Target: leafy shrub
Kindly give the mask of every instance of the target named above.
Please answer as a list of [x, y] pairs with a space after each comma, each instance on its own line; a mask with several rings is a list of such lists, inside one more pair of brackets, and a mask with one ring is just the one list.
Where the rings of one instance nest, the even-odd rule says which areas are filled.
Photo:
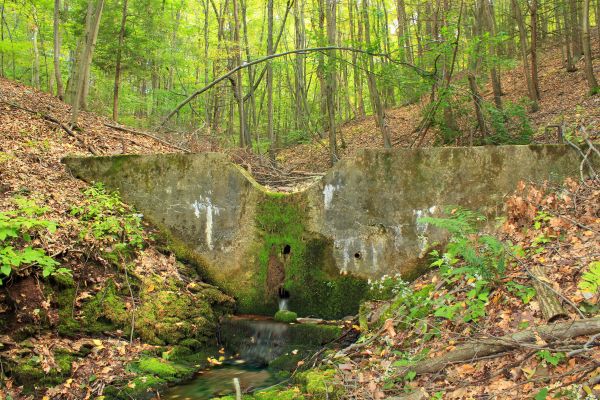
[[45, 207], [38, 206], [34, 201], [23, 198], [16, 198], [15, 202], [18, 208], [14, 211], [0, 212], [0, 283], [13, 272], [23, 268], [35, 266], [41, 267], [43, 278], [55, 274], [70, 275], [71, 271], [66, 268], [58, 268], [59, 263], [46, 254], [45, 250], [32, 246], [33, 239], [45, 232], [52, 233], [56, 232], [56, 224], [52, 221], [40, 218], [50, 210]]
[[[486, 220], [483, 215], [462, 208], [446, 209], [447, 218], [421, 217], [420, 222], [429, 224], [448, 231], [452, 235], [446, 247], [445, 252], [441, 255], [437, 250], [431, 253], [436, 259], [431, 265], [441, 268], [443, 273], [451, 275], [459, 273], [464, 273], [470, 276], [487, 279], [499, 279], [505, 271], [507, 254], [504, 244], [492, 235], [478, 233], [478, 224]], [[461, 261], [465, 261], [459, 267], [455, 266]], [[458, 271], [452, 271], [458, 268]]]
[[525, 107], [522, 105], [506, 102], [502, 110], [498, 109], [493, 105], [489, 103], [484, 104], [485, 113], [489, 122], [492, 133], [485, 138], [482, 144], [490, 144], [494, 145], [509, 144], [526, 144], [530, 143], [534, 132], [527, 114]]
[[84, 191], [86, 198], [83, 204], [72, 208], [71, 215], [78, 217], [82, 223], [81, 238], [95, 239], [100, 241], [112, 250], [107, 255], [114, 262], [118, 262], [118, 255], [127, 256], [143, 248], [145, 238], [141, 220], [141, 215], [134, 213], [130, 207], [122, 203], [117, 193], [109, 193], [101, 183], [90, 187]]

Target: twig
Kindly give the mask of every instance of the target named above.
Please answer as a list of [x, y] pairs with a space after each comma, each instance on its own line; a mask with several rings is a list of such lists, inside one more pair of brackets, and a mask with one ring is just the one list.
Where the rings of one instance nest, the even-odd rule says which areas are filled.
[[96, 156], [100, 155], [96, 149], [91, 145], [87, 144], [83, 138], [73, 132], [68, 126], [64, 124], [56, 118], [48, 114], [33, 110], [5, 100], [0, 100], [0, 102], [9, 106], [37, 115], [41, 116], [41, 118], [57, 125], [67, 133], [67, 134], [76, 139], [91, 153]]
[[191, 153], [191, 151], [166, 141], [156, 136], [146, 132], [139, 131], [129, 128], [127, 128], [122, 126], [109, 123], [104, 123], [104, 125], [110, 128], [121, 131], [138, 135], [144, 136], [152, 139], [164, 145], [177, 149], [186, 153]]

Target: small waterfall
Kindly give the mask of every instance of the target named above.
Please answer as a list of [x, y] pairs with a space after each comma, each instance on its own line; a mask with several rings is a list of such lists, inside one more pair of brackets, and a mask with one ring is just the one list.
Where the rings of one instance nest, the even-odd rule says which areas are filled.
[[278, 306], [279, 304], [279, 311], [287, 311], [289, 310], [288, 305], [288, 299], [286, 298], [280, 298], [279, 301]]
[[233, 319], [223, 323], [221, 329], [221, 339], [223, 345], [239, 354], [240, 358], [251, 364], [258, 364], [263, 365], [268, 363], [279, 356], [284, 353], [289, 341], [289, 325], [268, 320], [255, 320]]

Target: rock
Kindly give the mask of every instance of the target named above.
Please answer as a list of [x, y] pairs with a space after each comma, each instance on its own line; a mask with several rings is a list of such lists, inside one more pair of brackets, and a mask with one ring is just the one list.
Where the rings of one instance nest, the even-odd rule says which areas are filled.
[[320, 324], [324, 322], [324, 320], [323, 319], [315, 318], [297, 318], [296, 322], [302, 324]]

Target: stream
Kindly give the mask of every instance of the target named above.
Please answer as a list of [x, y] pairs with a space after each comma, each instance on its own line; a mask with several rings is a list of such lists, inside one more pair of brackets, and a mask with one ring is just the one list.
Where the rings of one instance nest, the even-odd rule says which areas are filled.
[[304, 358], [313, 354], [324, 346], [340, 337], [343, 328], [336, 323], [323, 323], [323, 320], [292, 324], [277, 322], [269, 317], [247, 316], [234, 316], [221, 321], [218, 337], [220, 344], [232, 358], [224, 361], [222, 365], [198, 372], [192, 380], [171, 388], [163, 393], [161, 397], [165, 399], [190, 400], [202, 400], [235, 394], [233, 382], [234, 378], [239, 379], [242, 392], [246, 393], [272, 386], [284, 380], [297, 367], [297, 363]]
[[237, 360], [198, 373], [196, 377], [188, 383], [171, 388], [160, 396], [164, 399], [191, 400], [201, 400], [234, 394], [233, 379], [238, 377], [242, 392], [246, 392], [268, 387], [280, 382], [282, 380], [265, 367], [254, 365], [247, 365]]

